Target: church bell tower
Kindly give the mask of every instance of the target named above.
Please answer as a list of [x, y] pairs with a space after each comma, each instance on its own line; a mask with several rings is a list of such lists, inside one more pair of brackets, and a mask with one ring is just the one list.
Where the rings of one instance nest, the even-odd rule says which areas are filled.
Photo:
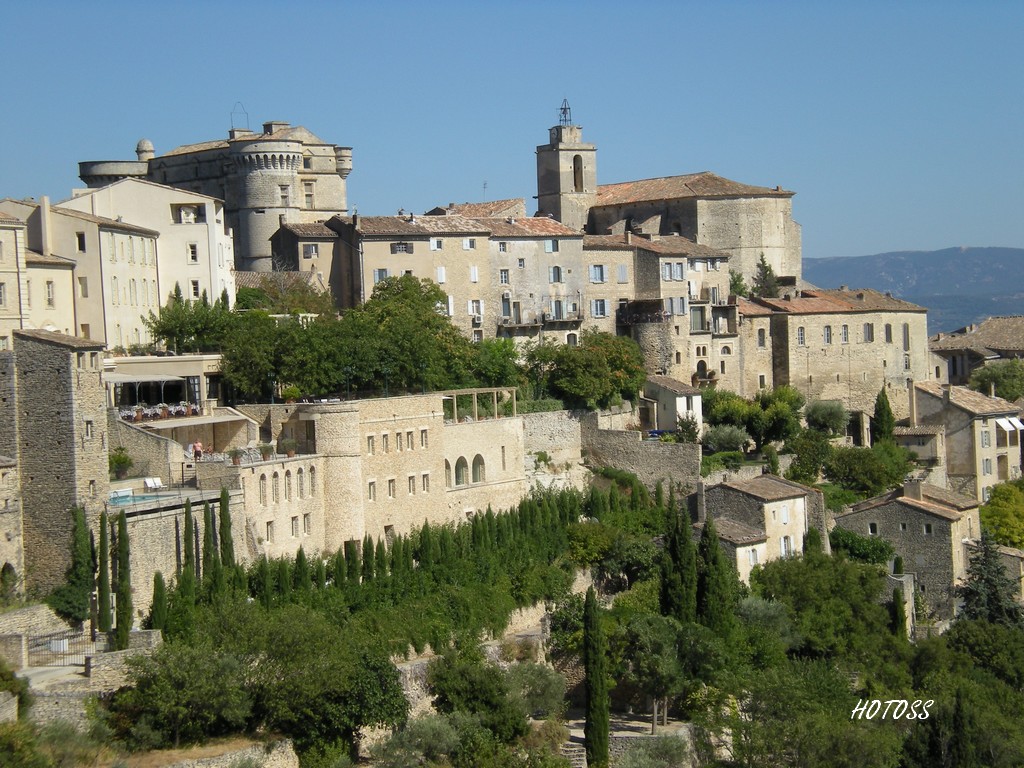
[[562, 101], [559, 124], [549, 129], [549, 144], [537, 146], [537, 188], [538, 214], [542, 216], [550, 215], [568, 227], [581, 231], [586, 227], [590, 207], [596, 202], [597, 185], [596, 178], [596, 146], [582, 142], [582, 127], [572, 124], [571, 110], [566, 99]]

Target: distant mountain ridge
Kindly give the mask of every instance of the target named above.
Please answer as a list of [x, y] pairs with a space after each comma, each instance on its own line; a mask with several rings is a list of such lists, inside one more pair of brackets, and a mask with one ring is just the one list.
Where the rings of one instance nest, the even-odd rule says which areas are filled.
[[951, 331], [993, 315], [1024, 314], [1024, 248], [990, 247], [956, 247], [933, 251], [901, 251], [855, 257], [807, 258], [803, 260], [803, 276], [806, 281], [823, 288], [836, 288], [843, 284], [853, 288], [865, 287], [888, 292], [929, 309], [929, 332]]

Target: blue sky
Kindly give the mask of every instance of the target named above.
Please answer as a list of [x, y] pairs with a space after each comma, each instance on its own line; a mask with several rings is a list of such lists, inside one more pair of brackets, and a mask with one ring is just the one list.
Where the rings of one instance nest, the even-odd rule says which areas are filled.
[[132, 158], [138, 138], [151, 138], [159, 154], [181, 144], [226, 137], [236, 102], [243, 105], [253, 129], [270, 119], [304, 125], [328, 141], [354, 147], [348, 199], [362, 214], [386, 214], [455, 202], [525, 196], [531, 213], [535, 191], [535, 146], [543, 143], [565, 97], [586, 139], [598, 145], [598, 180], [604, 183], [709, 170], [742, 182], [795, 190], [794, 215], [803, 226], [805, 257], [847, 256], [906, 249], [927, 250], [960, 245], [1024, 247], [1024, 3], [1020, 2], [557, 2], [251, 2], [104, 3], [24, 2], [5, 8], [0, 146], [0, 196], [66, 198], [77, 185], [77, 161]]

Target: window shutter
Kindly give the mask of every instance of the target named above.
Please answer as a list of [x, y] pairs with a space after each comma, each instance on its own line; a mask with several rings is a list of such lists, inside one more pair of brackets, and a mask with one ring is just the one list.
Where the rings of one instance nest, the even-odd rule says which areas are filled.
[[555, 283], [554, 267], [549, 267], [549, 283]]
[[396, 243], [391, 243], [390, 246], [390, 250], [391, 254], [396, 254], [398, 251], [398, 244]]
[[454, 297], [449, 295], [447, 300], [448, 306], [448, 314], [450, 317], [454, 315]]
[[470, 300], [468, 301], [467, 302], [467, 314], [471, 314], [470, 315], [474, 314], [473, 308], [473, 304], [471, 300]]
[[592, 299], [590, 303], [591, 307], [590, 311], [592, 317], [598, 317], [597, 306], [597, 301]]
[[478, 282], [478, 266], [470, 266], [470, 282]]
[[546, 240], [545, 243], [545, 253], [549, 253], [553, 252], [553, 241], [551, 240]]
[[618, 266], [618, 283], [628, 283], [628, 270], [627, 265], [622, 264]]
[[484, 314], [484, 300], [481, 299], [479, 302], [479, 313], [482, 317]]
[[446, 282], [446, 266], [438, 266], [437, 269], [437, 283], [442, 284]]
[[406, 244], [406, 253], [412, 254], [414, 251], [414, 243], [410, 242]]

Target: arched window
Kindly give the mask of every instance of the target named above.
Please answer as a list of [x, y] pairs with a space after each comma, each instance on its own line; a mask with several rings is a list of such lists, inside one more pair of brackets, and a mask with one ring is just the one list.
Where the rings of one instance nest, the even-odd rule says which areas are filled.
[[265, 474], [260, 476], [259, 483], [259, 503], [264, 506], [267, 504], [267, 479]]
[[309, 469], [309, 495], [312, 497], [316, 496], [317, 491], [316, 482], [316, 469], [312, 465]]
[[450, 463], [446, 458], [445, 463], [445, 481], [448, 488], [452, 487], [452, 478], [451, 467]]
[[284, 483], [285, 496], [284, 497], [286, 501], [290, 501], [292, 496], [292, 476], [290, 470], [285, 472], [285, 485]]
[[478, 483], [485, 482], [485, 463], [483, 457], [479, 454], [474, 457], [472, 468], [472, 483]]
[[728, 346], [723, 346], [721, 350], [721, 354], [725, 356], [731, 355], [731, 348]]
[[305, 476], [302, 468], [299, 468], [296, 473], [298, 498], [301, 499], [305, 498]]
[[578, 338], [577, 334], [573, 333], [569, 333], [566, 337], [566, 345], [570, 347], [574, 347], [578, 345]]
[[455, 486], [461, 486], [469, 484], [469, 467], [468, 463], [464, 457], [460, 457], [457, 461], [455, 467]]
[[575, 155], [573, 159], [573, 167], [574, 189], [575, 192], [579, 193], [584, 191], [583, 176], [583, 163], [581, 155]]
[[272, 476], [271, 488], [272, 500], [273, 503], [278, 503], [280, 500], [280, 480], [279, 475], [276, 471]]

